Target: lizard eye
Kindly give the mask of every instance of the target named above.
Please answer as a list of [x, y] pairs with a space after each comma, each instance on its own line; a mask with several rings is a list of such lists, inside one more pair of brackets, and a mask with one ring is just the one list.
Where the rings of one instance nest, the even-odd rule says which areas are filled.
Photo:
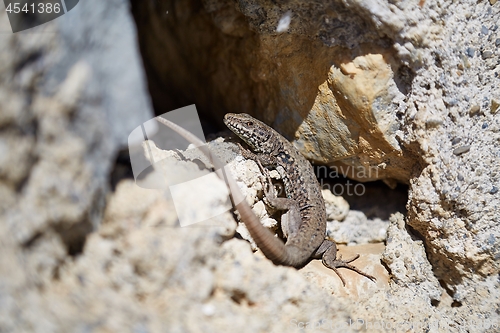
[[247, 126], [252, 126], [253, 124], [253, 122], [249, 121], [247, 122]]

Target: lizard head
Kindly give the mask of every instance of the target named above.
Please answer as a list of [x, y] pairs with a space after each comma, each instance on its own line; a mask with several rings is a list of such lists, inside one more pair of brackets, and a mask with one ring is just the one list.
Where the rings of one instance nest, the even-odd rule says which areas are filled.
[[229, 113], [224, 116], [224, 122], [227, 127], [256, 151], [264, 153], [269, 152], [272, 148], [273, 137], [275, 132], [272, 128], [260, 121], [245, 113], [236, 114], [232, 113]]

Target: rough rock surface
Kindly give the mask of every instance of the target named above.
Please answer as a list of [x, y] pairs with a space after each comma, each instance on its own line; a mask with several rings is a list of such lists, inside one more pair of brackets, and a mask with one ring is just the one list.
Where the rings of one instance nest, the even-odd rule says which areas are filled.
[[[490, 299], [497, 297], [500, 242], [499, 211], [500, 109], [499, 4], [495, 2], [458, 1], [451, 6], [438, 1], [402, 2], [369, 1], [265, 2], [196, 1], [162, 1], [155, 6], [136, 5], [134, 11], [140, 35], [148, 33], [140, 42], [145, 60], [155, 75], [149, 75], [153, 101], [161, 100], [154, 94], [162, 87], [176, 86], [179, 101], [189, 99], [182, 91], [196, 94], [196, 105], [221, 119], [223, 112], [248, 112], [267, 122], [290, 139], [308, 158], [334, 166], [350, 177], [360, 180], [382, 179], [392, 187], [395, 180], [410, 184], [407, 221], [410, 231], [422, 239], [434, 273], [454, 302], [453, 307], [464, 309], [474, 304], [478, 287], [491, 291]], [[497, 303], [486, 317], [499, 318]], [[179, 54], [190, 54], [189, 61], [181, 61]], [[287, 19], [291, 19], [287, 29], [281, 28]], [[162, 40], [163, 44], [150, 41]]]
[[[127, 141], [128, 132], [151, 116], [151, 110], [138, 50], [135, 41], [135, 27], [125, 1], [83, 1], [68, 14], [46, 24], [27, 31], [12, 34], [4, 7], [0, 12], [0, 172], [0, 303], [0, 332], [69, 332], [75, 327], [70, 324], [78, 322], [89, 328], [104, 305], [92, 304], [91, 297], [79, 298], [86, 293], [69, 287], [57, 288], [63, 271], [82, 253], [88, 235], [96, 231], [102, 220], [110, 183], [110, 175], [118, 151]], [[80, 311], [70, 305], [81, 301]]]
[[[86, 0], [62, 17], [30, 31], [11, 34], [5, 11], [0, 11], [0, 283], [0, 332], [122, 332], [210, 332], [369, 331], [498, 332], [500, 321], [500, 198], [500, 62], [500, 2], [460, 0], [451, 4], [435, 1], [257, 1], [192, 0], [186, 1]], [[225, 111], [252, 113], [282, 132], [309, 158], [335, 167], [343, 173], [361, 181], [381, 179], [392, 187], [396, 180], [410, 185], [406, 217], [389, 208], [391, 195], [376, 197], [381, 208], [394, 213], [392, 217], [363, 214], [326, 195], [329, 206], [330, 238], [358, 246], [339, 246], [344, 258], [360, 253], [356, 266], [378, 277], [376, 283], [342, 269], [348, 285], [342, 288], [339, 278], [315, 259], [301, 270], [276, 266], [255, 252], [230, 212], [208, 206], [207, 210], [219, 214], [206, 223], [181, 228], [171, 193], [142, 189], [128, 179], [110, 187], [115, 161], [131, 130], [153, 116], [150, 95], [157, 114], [193, 103], [218, 122]], [[277, 229], [277, 222], [261, 203], [257, 167], [234, 154], [236, 150], [218, 138], [212, 147], [232, 154], [234, 173], [266, 226]], [[175, 172], [209, 174], [196, 158], [185, 153]], [[213, 177], [205, 186], [220, 194], [221, 182]], [[346, 227], [348, 222], [365, 228], [356, 230]], [[226, 205], [227, 197], [216, 201]]]

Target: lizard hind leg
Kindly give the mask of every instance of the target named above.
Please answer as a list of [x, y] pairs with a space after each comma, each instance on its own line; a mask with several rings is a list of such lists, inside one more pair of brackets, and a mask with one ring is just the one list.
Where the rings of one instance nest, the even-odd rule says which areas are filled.
[[345, 287], [345, 281], [343, 277], [339, 272], [338, 268], [346, 268], [366, 277], [371, 280], [375, 282], [376, 278], [368, 274], [363, 272], [356, 267], [350, 264], [352, 262], [359, 258], [359, 254], [355, 255], [352, 259], [343, 260], [341, 255], [339, 254], [337, 259], [337, 248], [335, 243], [325, 239], [316, 252], [315, 257], [321, 256], [322, 261], [323, 265], [335, 271], [341, 280]]

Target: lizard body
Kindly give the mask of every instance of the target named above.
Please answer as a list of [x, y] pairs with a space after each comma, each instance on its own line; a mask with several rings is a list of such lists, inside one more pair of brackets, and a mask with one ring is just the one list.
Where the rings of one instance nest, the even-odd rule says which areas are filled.
[[[253, 149], [254, 153], [241, 147], [243, 156], [256, 161], [265, 175], [267, 176], [269, 189], [264, 186], [266, 195], [265, 202], [274, 208], [287, 211], [282, 217], [282, 229], [287, 240], [284, 248], [278, 245], [274, 248], [263, 250], [264, 254], [275, 263], [295, 267], [301, 267], [311, 259], [321, 257], [324, 265], [334, 270], [345, 285], [344, 280], [336, 268], [342, 267], [350, 269], [372, 280], [376, 279], [349, 264], [360, 256], [358, 255], [348, 261], [337, 257], [336, 243], [325, 239], [326, 231], [326, 213], [324, 200], [321, 193], [319, 183], [311, 165], [299, 151], [285, 138], [269, 126], [247, 114], [226, 114], [224, 122], [228, 128], [238, 136]], [[267, 170], [262, 165], [275, 168], [283, 180], [285, 187], [286, 198], [277, 198]], [[270, 242], [271, 247], [282, 242], [273, 237], [276, 242]], [[272, 255], [268, 256], [266, 252], [273, 251]]]
[[[298, 267], [302, 266], [311, 258], [321, 258], [324, 265], [334, 270], [345, 285], [345, 281], [336, 268], [344, 267], [352, 270], [374, 281], [374, 277], [364, 273], [349, 263], [357, 259], [359, 255], [349, 260], [337, 259], [337, 251], [336, 244], [325, 239], [326, 229], [326, 215], [324, 201], [321, 194], [319, 184], [308, 161], [293, 147], [291, 143], [270, 127], [246, 114], [227, 114], [224, 119], [224, 123], [259, 154], [255, 154], [242, 148], [243, 156], [257, 161], [262, 171], [267, 177], [269, 189], [265, 189], [267, 203], [276, 208], [288, 211], [282, 217], [282, 227], [287, 240], [286, 244], [274, 236], [272, 232], [263, 226], [246, 201], [229, 171], [224, 169], [224, 165], [211, 154], [204, 142], [185, 129], [162, 117], [155, 118], [161, 123], [167, 126], [196, 146], [213, 162], [217, 175], [225, 181], [230, 190], [241, 219], [246, 226], [252, 237], [265, 256], [276, 264]], [[263, 168], [262, 164], [275, 167], [284, 181], [287, 198], [277, 198], [267, 170]]]

